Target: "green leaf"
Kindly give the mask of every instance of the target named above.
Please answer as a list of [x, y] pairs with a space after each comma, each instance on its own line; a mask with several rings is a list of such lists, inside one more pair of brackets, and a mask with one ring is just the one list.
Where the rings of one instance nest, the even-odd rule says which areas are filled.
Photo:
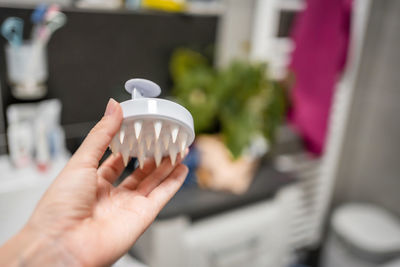
[[196, 134], [209, 133], [214, 133], [218, 128], [226, 145], [231, 152], [234, 158], [238, 158], [249, 145], [256, 134], [263, 133], [270, 143], [274, 141], [276, 129], [283, 121], [286, 108], [286, 101], [284, 92], [282, 87], [268, 79], [266, 65], [239, 61], [234, 61], [226, 68], [217, 70], [210, 65], [206, 57], [197, 52], [184, 48], [180, 48], [173, 53], [170, 64], [170, 69], [174, 84], [173, 93], [177, 100], [193, 114]]

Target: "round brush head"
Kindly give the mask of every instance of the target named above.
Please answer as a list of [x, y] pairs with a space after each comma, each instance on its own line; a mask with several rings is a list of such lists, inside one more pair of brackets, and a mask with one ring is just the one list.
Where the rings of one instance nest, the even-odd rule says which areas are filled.
[[123, 111], [123, 122], [119, 131], [114, 137], [109, 147], [113, 153], [121, 153], [126, 166], [132, 156], [138, 159], [140, 168], [142, 168], [146, 158], [153, 156], [158, 167], [161, 161], [164, 156], [169, 156], [172, 164], [175, 164], [178, 152], [183, 157], [187, 147], [191, 145], [195, 137], [192, 116], [189, 111], [182, 106], [169, 100], [155, 98], [161, 93], [161, 89], [158, 85], [151, 81], [143, 79], [131, 79], [125, 83], [126, 90], [132, 95], [132, 99], [120, 103]]

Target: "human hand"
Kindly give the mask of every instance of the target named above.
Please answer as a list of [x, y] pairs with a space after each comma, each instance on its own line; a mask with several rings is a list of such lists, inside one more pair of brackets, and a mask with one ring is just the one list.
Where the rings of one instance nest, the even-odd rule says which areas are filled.
[[98, 168], [99, 162], [112, 139], [119, 129], [122, 121], [122, 110], [118, 103], [110, 99], [104, 116], [98, 124], [93, 128], [80, 147], [41, 199], [33, 214], [24, 229], [0, 249], [0, 265], [10, 263], [34, 265], [63, 265], [102, 266], [111, 264], [127, 251], [152, 222], [163, 207], [177, 191], [183, 183], [188, 171], [187, 167], [180, 163], [172, 166], [169, 159], [165, 158], [157, 169], [153, 160], [148, 160], [145, 164], [143, 170], [137, 169], [118, 186], [114, 188], [113, 183], [123, 171], [124, 167], [121, 155], [111, 156]]

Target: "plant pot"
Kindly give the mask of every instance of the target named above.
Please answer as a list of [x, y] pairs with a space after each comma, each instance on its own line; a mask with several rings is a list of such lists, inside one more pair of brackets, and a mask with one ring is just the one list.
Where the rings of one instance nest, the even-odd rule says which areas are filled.
[[196, 172], [198, 185], [203, 188], [220, 191], [226, 191], [237, 194], [245, 193], [251, 184], [254, 174], [258, 166], [259, 160], [248, 156], [242, 156], [238, 159], [234, 159], [229, 151], [222, 141], [220, 135], [201, 135], [196, 138], [196, 147], [198, 151], [200, 161]]

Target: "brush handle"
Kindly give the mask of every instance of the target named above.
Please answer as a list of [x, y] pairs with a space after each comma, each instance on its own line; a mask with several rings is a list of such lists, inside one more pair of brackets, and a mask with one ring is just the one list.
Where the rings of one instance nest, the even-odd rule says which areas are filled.
[[145, 79], [135, 78], [137, 79], [132, 79], [128, 80], [125, 84], [125, 87], [126, 91], [132, 95], [132, 99], [135, 99], [145, 97], [157, 97], [161, 92], [161, 88], [155, 83], [151, 81]]

